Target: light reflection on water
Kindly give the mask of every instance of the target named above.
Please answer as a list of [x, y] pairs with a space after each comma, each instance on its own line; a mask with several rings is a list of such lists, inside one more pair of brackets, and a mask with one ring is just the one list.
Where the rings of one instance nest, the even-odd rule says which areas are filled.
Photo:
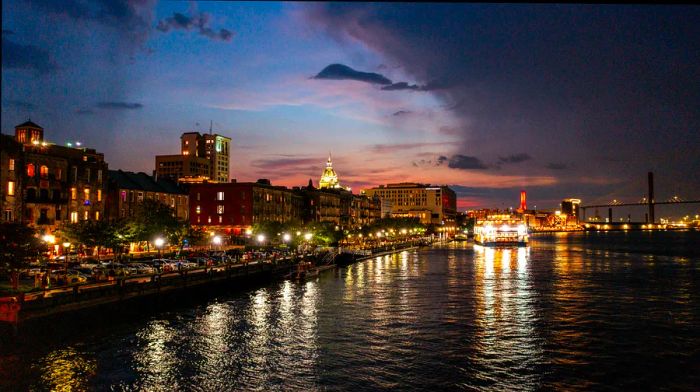
[[644, 389], [659, 387], [690, 389], [700, 383], [698, 373], [690, 370], [699, 363], [700, 341], [697, 336], [700, 304], [698, 260], [692, 256], [670, 256], [584, 245], [569, 236], [557, 236], [548, 241], [534, 240], [531, 247], [503, 249], [460, 244], [373, 258], [304, 282], [283, 281], [246, 292], [235, 292], [209, 302], [151, 314], [119, 326], [103, 325], [90, 333], [64, 331], [68, 341], [18, 353], [17, 372], [26, 371], [30, 389], [39, 390], [276, 390], [433, 390]]

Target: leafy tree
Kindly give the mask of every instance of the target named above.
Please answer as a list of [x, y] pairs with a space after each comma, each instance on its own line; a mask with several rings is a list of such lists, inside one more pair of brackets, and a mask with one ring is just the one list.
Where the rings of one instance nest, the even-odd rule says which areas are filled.
[[127, 221], [127, 226], [128, 236], [135, 241], [151, 241], [156, 237], [162, 235], [166, 236], [178, 230], [180, 223], [175, 216], [174, 209], [165, 204], [153, 199], [147, 199], [138, 205], [133, 216]]
[[178, 254], [182, 251], [186, 241], [192, 244], [201, 242], [206, 236], [206, 230], [192, 226], [186, 221], [182, 220], [178, 220], [176, 225], [171, 226], [167, 230], [167, 234], [169, 242], [178, 246]]
[[13, 290], [17, 291], [19, 282], [19, 274], [21, 270], [28, 268], [30, 261], [40, 256], [42, 252], [46, 251], [46, 246], [44, 242], [39, 239], [34, 229], [30, 227], [19, 224], [11, 223], [2, 223], [0, 226], [0, 269], [9, 275]]
[[103, 220], [99, 221], [86, 220], [77, 223], [67, 224], [62, 227], [59, 232], [61, 237], [77, 245], [81, 245], [88, 248], [95, 248], [98, 254], [101, 248], [106, 248], [110, 249], [116, 254], [120, 254], [125, 246], [129, 243], [130, 237], [125, 225], [125, 221], [121, 220], [112, 222]]

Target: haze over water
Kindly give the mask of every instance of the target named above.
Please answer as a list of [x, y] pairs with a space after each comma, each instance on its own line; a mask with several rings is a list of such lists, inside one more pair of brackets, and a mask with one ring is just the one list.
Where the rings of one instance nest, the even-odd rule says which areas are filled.
[[52, 320], [51, 334], [23, 331], [16, 346], [3, 341], [0, 347], [0, 390], [57, 389], [70, 385], [75, 389], [154, 390], [537, 390], [541, 389], [582, 390], [695, 389], [700, 383], [700, 258], [700, 232], [613, 232], [533, 236], [530, 248], [494, 249], [459, 243], [379, 257], [320, 275], [320, 279], [301, 283], [282, 281], [247, 289], [220, 292], [170, 305], [163, 301], [161, 310], [140, 310], [122, 320], [113, 315], [101, 321]]

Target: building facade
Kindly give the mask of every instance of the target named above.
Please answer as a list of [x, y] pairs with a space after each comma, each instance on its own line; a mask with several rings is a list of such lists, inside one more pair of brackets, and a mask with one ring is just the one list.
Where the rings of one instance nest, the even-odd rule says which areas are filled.
[[108, 175], [106, 217], [111, 220], [126, 218], [132, 216], [139, 205], [145, 200], [155, 200], [167, 205], [173, 209], [176, 217], [183, 220], [189, 220], [189, 194], [183, 185], [179, 185], [174, 181], [163, 178], [156, 179], [144, 173], [136, 173], [117, 170], [109, 170]]
[[447, 186], [436, 186], [414, 183], [399, 183], [383, 185], [362, 191], [363, 194], [369, 197], [378, 197], [381, 201], [382, 216], [419, 218], [422, 224], [454, 225], [456, 213], [456, 193]]
[[280, 186], [274, 186], [267, 180], [262, 179], [255, 182], [204, 183], [190, 184], [190, 224], [223, 231], [235, 235], [240, 235], [257, 223], [274, 221], [282, 223], [292, 220], [301, 220], [301, 204], [300, 197], [291, 190]]
[[66, 147], [53, 144], [45, 141], [43, 128], [32, 122], [28, 121], [15, 127], [14, 143], [3, 136], [2, 156], [3, 190], [3, 220], [19, 222], [32, 226], [43, 232], [52, 232], [60, 225], [65, 222], [75, 223], [82, 220], [99, 220], [104, 217], [107, 165], [102, 154], [93, 149]]

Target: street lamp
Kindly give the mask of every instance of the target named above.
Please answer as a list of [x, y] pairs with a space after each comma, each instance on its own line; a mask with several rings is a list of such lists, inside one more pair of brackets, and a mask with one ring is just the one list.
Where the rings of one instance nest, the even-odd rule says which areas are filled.
[[155, 245], [158, 250], [158, 258], [161, 258], [161, 247], [164, 245], [165, 241], [164, 239], [159, 237], [160, 238], [156, 238], [154, 242]]
[[217, 235], [212, 238], [212, 243], [217, 246], [221, 245], [222, 241], [221, 237]]
[[261, 245], [265, 240], [265, 235], [263, 234], [258, 234], [257, 236], [257, 240]]
[[312, 234], [310, 233], [306, 233], [304, 234], [304, 238], [306, 241], [310, 241], [312, 238]]
[[288, 243], [291, 239], [291, 235], [288, 233], [284, 233], [282, 237], [283, 237], [283, 242]]

